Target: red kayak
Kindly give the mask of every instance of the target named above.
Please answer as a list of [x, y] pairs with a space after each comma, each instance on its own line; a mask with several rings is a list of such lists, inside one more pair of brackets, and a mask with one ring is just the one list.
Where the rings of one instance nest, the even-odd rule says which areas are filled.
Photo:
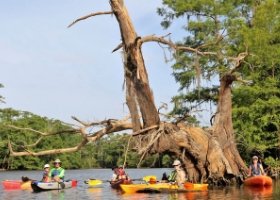
[[252, 176], [254, 177], [250, 177], [246, 179], [245, 178], [244, 185], [249, 186], [259, 186], [257, 187], [264, 186], [271, 186], [272, 184], [272, 179], [268, 176]]
[[24, 182], [21, 180], [6, 180], [2, 181], [3, 188], [7, 190], [20, 190], [31, 189], [31, 181], [28, 181]]

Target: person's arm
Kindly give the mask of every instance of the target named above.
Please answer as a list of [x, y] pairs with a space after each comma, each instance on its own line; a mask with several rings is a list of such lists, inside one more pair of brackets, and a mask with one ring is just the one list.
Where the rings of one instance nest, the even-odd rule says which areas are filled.
[[117, 179], [117, 174], [114, 173], [112, 176], [111, 182], [112, 181], [116, 181]]
[[260, 167], [261, 175], [266, 175], [266, 173], [265, 173], [262, 165], [260, 163]]
[[178, 184], [184, 184], [186, 180], [186, 174], [183, 169], [182, 171], [181, 169], [180, 178], [180, 183]]
[[252, 174], [252, 169], [250, 164], [249, 169], [248, 176], [250, 177]]
[[49, 175], [48, 173], [49, 177], [52, 177], [52, 173], [54, 169], [55, 168], [52, 168], [49, 173]]

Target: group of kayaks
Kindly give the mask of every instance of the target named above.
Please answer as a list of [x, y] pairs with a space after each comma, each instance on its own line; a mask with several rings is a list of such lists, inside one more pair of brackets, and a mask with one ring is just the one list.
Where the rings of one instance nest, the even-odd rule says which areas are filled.
[[[176, 192], [199, 191], [204, 191], [208, 190], [208, 184], [196, 184], [188, 182], [179, 187], [177, 184], [154, 181], [154, 182], [145, 181], [144, 183], [132, 183], [132, 181], [124, 180], [120, 180], [122, 181], [110, 182], [111, 187], [115, 189], [120, 189], [126, 193], [152, 192]], [[2, 183], [4, 189], [9, 190], [16, 190], [20, 189], [23, 190], [32, 188], [34, 192], [37, 192], [51, 190], [58, 190], [75, 187], [77, 186], [77, 180], [69, 180], [62, 182], [46, 182], [35, 181], [29, 180], [30, 181], [12, 180], [3, 180]], [[244, 186], [257, 187], [272, 187], [272, 179], [267, 176], [255, 176], [248, 178], [244, 181]], [[97, 186], [103, 183], [101, 180], [92, 179], [85, 182], [90, 186]]]

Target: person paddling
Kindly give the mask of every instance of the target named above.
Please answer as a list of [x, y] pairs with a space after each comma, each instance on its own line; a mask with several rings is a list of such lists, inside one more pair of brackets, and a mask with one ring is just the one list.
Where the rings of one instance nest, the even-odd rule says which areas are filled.
[[252, 158], [252, 162], [249, 167], [249, 171], [248, 175], [249, 177], [251, 176], [255, 176], [266, 175], [263, 169], [262, 163], [261, 165], [258, 161], [258, 157], [257, 156], [253, 156]]
[[123, 166], [119, 166], [119, 167], [116, 166], [112, 168], [113, 172], [112, 178], [111, 181], [126, 180], [130, 180], [130, 179], [123, 168]]
[[115, 166], [111, 169], [113, 170], [113, 174], [111, 180], [112, 181], [118, 181], [119, 179], [119, 170], [117, 166]]
[[184, 170], [181, 165], [181, 162], [179, 160], [175, 160], [173, 163], [174, 170], [171, 173], [168, 178], [168, 181], [171, 182], [175, 182], [180, 186], [185, 183], [186, 178], [186, 174]]
[[50, 178], [51, 176], [52, 181], [61, 182], [65, 179], [64, 178], [65, 171], [61, 166], [61, 161], [58, 159], [57, 159], [52, 163], [54, 164], [54, 168], [52, 168], [49, 174]]

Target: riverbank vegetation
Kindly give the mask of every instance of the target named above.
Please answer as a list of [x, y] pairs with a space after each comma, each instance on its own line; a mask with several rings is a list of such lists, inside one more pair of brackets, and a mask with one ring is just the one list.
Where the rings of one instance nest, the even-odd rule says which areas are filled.
[[[36, 157], [32, 156], [16, 157], [11, 157], [7, 148], [8, 144], [8, 138], [12, 141], [22, 141], [15, 144], [13, 142], [14, 150], [21, 151], [25, 148], [29, 148], [35, 151], [39, 151], [42, 149], [54, 149], [64, 147], [73, 146], [81, 139], [76, 135], [63, 134], [64, 131], [71, 128], [70, 126], [60, 121], [39, 116], [29, 112], [15, 110], [10, 108], [8, 109], [0, 109], [0, 169], [17, 170], [22, 170], [41, 169], [44, 164], [52, 162], [57, 157], [62, 160], [63, 166], [68, 169], [95, 168], [110, 168], [116, 165], [121, 165], [124, 163], [125, 155], [126, 153], [126, 163], [127, 167], [135, 168], [139, 162], [140, 156], [131, 147], [127, 150], [129, 135], [124, 133], [112, 135], [102, 138], [94, 143], [90, 143], [78, 152], [58, 155], [51, 155]], [[172, 160], [167, 154], [156, 154], [154, 155], [150, 155], [141, 163], [141, 167], [170, 167]], [[35, 146], [35, 142], [39, 139], [39, 135], [29, 133], [31, 128], [32, 129], [42, 132], [62, 132], [58, 135], [41, 140], [39, 145]], [[24, 128], [20, 130], [10, 126], [11, 125]]]
[[[28, 129], [30, 128], [40, 131], [55, 131], [64, 130], [71, 127], [58, 120], [50, 119], [36, 115], [30, 112], [20, 111], [9, 108], [10, 109], [0, 109], [0, 168], [8, 170], [26, 170], [41, 169], [44, 164], [52, 162], [57, 156], [61, 159], [65, 168], [70, 169], [99, 168], [110, 168], [116, 165], [122, 165], [126, 157], [127, 167], [132, 168], [137, 167], [141, 156], [134, 151], [132, 145], [128, 143], [130, 135], [126, 133], [110, 135], [101, 139], [94, 143], [90, 143], [78, 152], [66, 154], [42, 156], [38, 157], [27, 156], [23, 157], [11, 157], [7, 148], [8, 144], [8, 139], [22, 141], [14, 145], [15, 150], [22, 150], [26, 142], [33, 144], [38, 140], [38, 136], [31, 134]], [[239, 146], [239, 150], [244, 152], [242, 155], [247, 162], [250, 163], [250, 156], [255, 153], [265, 156], [265, 162], [278, 172], [280, 167], [279, 154], [279, 147], [277, 150], [277, 138], [271, 141], [259, 140], [255, 143], [251, 141], [251, 137], [240, 137]], [[54, 149], [54, 148], [71, 146], [75, 145], [80, 138], [76, 135], [65, 135], [62, 133], [53, 137], [46, 138], [41, 144], [33, 147], [35, 151], [39, 151], [43, 148]], [[142, 162], [141, 167], [170, 167], [174, 158], [170, 155], [164, 154], [154, 154], [150, 155]], [[24, 127], [27, 129], [18, 130], [8, 126], [12, 125]], [[237, 123], [242, 123], [241, 121], [237, 120]], [[261, 137], [261, 134], [254, 137]], [[129, 146], [127, 151], [128, 144]]]

